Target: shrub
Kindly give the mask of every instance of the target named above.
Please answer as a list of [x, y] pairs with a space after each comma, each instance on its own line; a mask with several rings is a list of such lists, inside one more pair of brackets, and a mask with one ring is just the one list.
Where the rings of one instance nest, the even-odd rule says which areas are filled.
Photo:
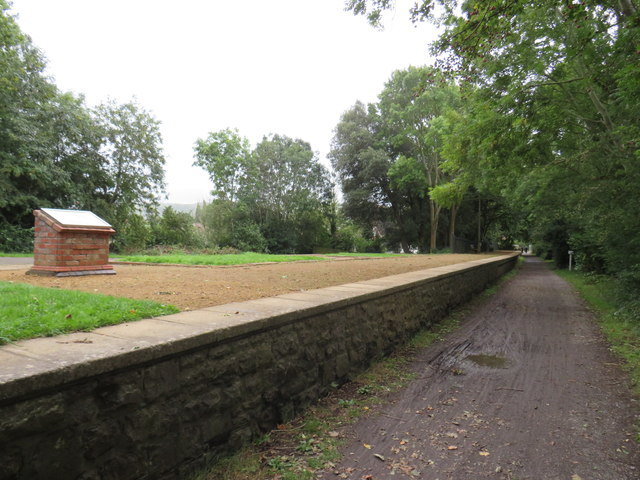
[[25, 228], [8, 224], [9, 223], [0, 223], [0, 251], [18, 253], [26, 253], [33, 252], [34, 238], [34, 228]]
[[171, 206], [164, 209], [161, 218], [156, 218], [152, 224], [156, 243], [166, 245], [175, 245], [190, 246], [194, 241], [195, 237], [194, 218], [188, 213], [175, 211]]
[[235, 225], [232, 234], [232, 246], [242, 251], [258, 252], [259, 253], [265, 252], [267, 248], [267, 241], [262, 234], [258, 225], [251, 222], [245, 222]]
[[135, 251], [144, 249], [149, 245], [153, 238], [151, 230], [145, 219], [140, 214], [133, 214], [117, 227], [116, 232], [113, 238], [112, 249], [117, 252], [128, 251]]

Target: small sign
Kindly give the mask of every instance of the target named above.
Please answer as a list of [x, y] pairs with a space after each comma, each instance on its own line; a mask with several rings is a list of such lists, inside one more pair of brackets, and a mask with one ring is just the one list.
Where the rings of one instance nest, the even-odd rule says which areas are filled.
[[44, 213], [53, 219], [62, 226], [75, 227], [89, 227], [110, 228], [111, 225], [90, 211], [61, 209], [45, 208], [40, 208]]

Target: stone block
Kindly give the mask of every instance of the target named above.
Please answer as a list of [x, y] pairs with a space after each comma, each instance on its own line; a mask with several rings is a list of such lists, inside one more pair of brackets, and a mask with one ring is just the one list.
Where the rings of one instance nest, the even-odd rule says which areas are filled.
[[231, 419], [225, 412], [214, 412], [203, 416], [198, 423], [200, 430], [201, 437], [206, 445], [224, 444], [230, 435]]
[[61, 429], [65, 418], [65, 403], [63, 393], [57, 392], [49, 395], [42, 395], [35, 398], [12, 404], [2, 407], [2, 415], [0, 415], [0, 444], [10, 444], [13, 439], [39, 434], [48, 431]]
[[145, 367], [142, 374], [142, 387], [145, 400], [154, 400], [178, 390], [180, 383], [178, 362], [175, 360], [169, 360]]

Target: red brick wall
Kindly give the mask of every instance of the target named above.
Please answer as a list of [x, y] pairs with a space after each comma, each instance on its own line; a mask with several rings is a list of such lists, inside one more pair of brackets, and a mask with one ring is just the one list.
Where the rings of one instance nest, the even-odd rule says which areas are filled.
[[109, 238], [111, 231], [99, 231], [88, 229], [67, 229], [53, 223], [41, 214], [37, 212], [35, 220], [34, 263], [35, 270], [67, 271], [82, 270], [109, 269], [113, 267], [108, 265], [109, 249]]
[[109, 234], [62, 232], [60, 238], [58, 257], [61, 266], [84, 266], [102, 264], [108, 263], [108, 257], [109, 247], [108, 240]]
[[34, 257], [34, 265], [39, 266], [53, 266], [57, 265], [57, 260], [59, 245], [59, 234], [48, 223], [43, 220], [41, 216], [36, 216], [35, 223]]

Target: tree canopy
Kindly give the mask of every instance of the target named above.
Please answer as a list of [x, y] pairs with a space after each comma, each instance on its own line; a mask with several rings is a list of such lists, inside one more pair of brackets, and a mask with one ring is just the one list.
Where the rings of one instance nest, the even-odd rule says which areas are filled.
[[[587, 1], [545, 0], [539, 2], [496, 0], [477, 2], [446, 0], [417, 1], [411, 12], [414, 21], [429, 21], [440, 25], [443, 31], [431, 50], [438, 56], [438, 65], [461, 86], [464, 106], [442, 146], [447, 171], [461, 175], [470, 186], [486, 195], [504, 199], [517, 214], [512, 216], [512, 230], [519, 239], [536, 242], [562, 265], [569, 249], [576, 251], [580, 265], [587, 269], [615, 273], [640, 285], [640, 218], [637, 214], [640, 200], [640, 128], [637, 121], [640, 107], [640, 63], [637, 58], [640, 35], [640, 18], [637, 4], [634, 0], [611, 1]], [[385, 17], [381, 14], [393, 4], [387, 0], [352, 0], [345, 5], [356, 14], [365, 15], [372, 24], [379, 26]]]
[[209, 230], [215, 244], [246, 250], [277, 252], [311, 252], [315, 246], [327, 244], [330, 233], [330, 205], [332, 201], [332, 184], [329, 173], [320, 162], [308, 143], [282, 135], [265, 136], [252, 151], [247, 139], [241, 137], [237, 130], [227, 129], [210, 133], [206, 139], [198, 139], [195, 146], [195, 165], [207, 171], [214, 185], [213, 195], [214, 201], [199, 213], [199, 218]]
[[93, 109], [86, 106], [82, 97], [59, 91], [54, 82], [45, 74], [46, 60], [27, 35], [23, 34], [12, 16], [6, 0], [0, 0], [0, 225], [7, 231], [13, 228], [27, 228], [33, 225], [32, 210], [42, 207], [89, 209], [113, 223], [116, 229], [130, 216], [156, 206], [164, 190], [164, 159], [158, 121], [134, 101], [120, 105], [110, 101]]
[[[377, 103], [366, 106], [358, 102], [343, 115], [336, 128], [329, 157], [341, 183], [345, 198], [345, 214], [370, 229], [383, 228], [390, 249], [399, 244], [406, 253], [416, 248], [423, 251], [432, 251], [446, 246], [453, 247], [457, 214], [466, 190], [460, 180], [455, 183], [458, 194], [445, 196], [444, 191], [453, 191], [453, 187], [444, 187], [445, 183], [454, 181], [457, 171], [443, 169], [445, 159], [442, 154], [444, 142], [452, 128], [449, 118], [460, 108], [460, 92], [458, 86], [437, 69], [430, 67], [410, 67], [393, 73], [381, 92]], [[444, 226], [441, 221], [443, 207], [449, 209], [449, 214]], [[449, 235], [444, 234], [441, 227], [449, 225]]]

